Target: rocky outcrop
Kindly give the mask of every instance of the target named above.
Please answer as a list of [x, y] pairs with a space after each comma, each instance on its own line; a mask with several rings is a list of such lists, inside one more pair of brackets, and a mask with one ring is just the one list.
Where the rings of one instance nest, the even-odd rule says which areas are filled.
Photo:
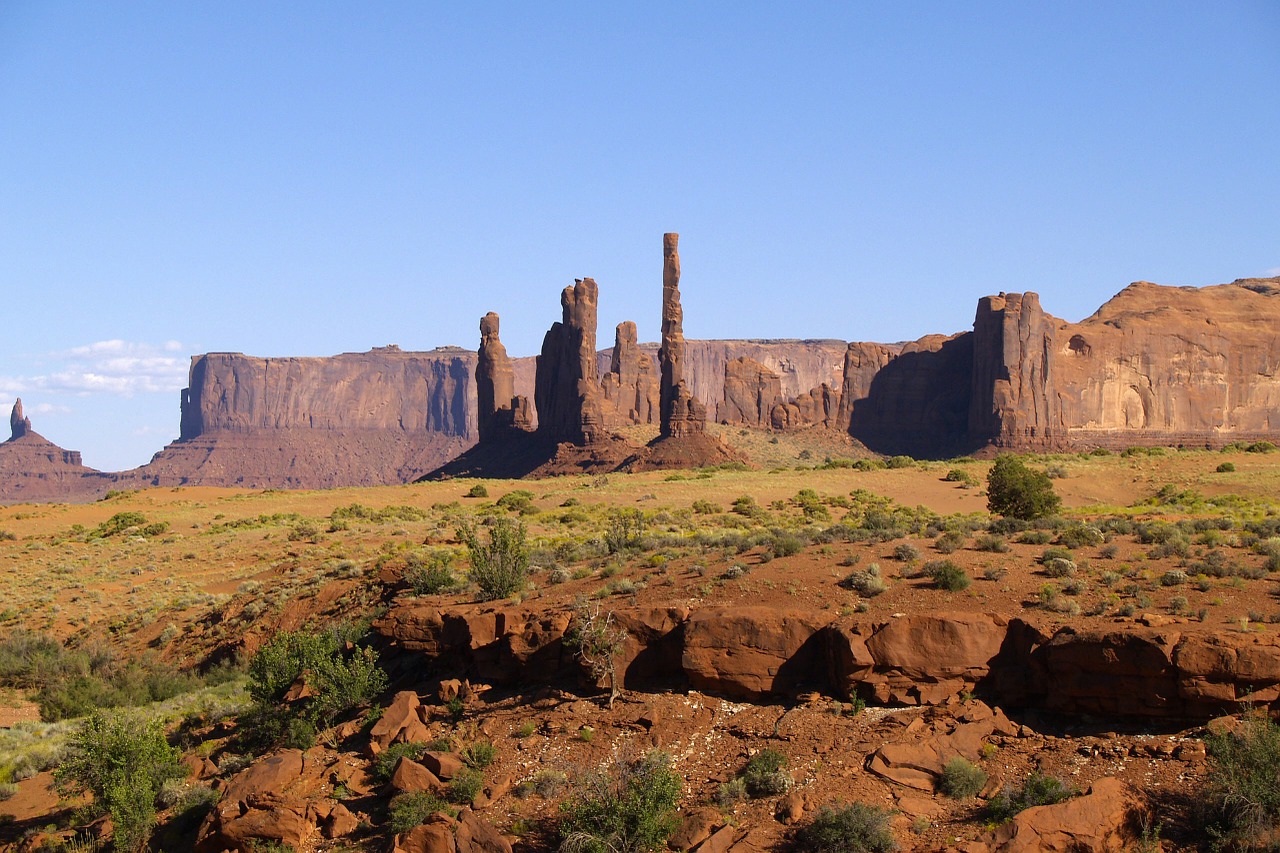
[[968, 430], [971, 437], [998, 447], [1049, 450], [1064, 444], [1062, 412], [1053, 379], [1053, 355], [1055, 351], [1054, 319], [1043, 313], [1036, 293], [1012, 293], [985, 297], [979, 301], [974, 323], [972, 391]]
[[1033, 807], [1020, 812], [1013, 819], [990, 832], [987, 837], [958, 848], [965, 853], [1116, 853], [1138, 849], [1143, 817], [1147, 810], [1139, 795], [1118, 779], [1108, 777], [1097, 780], [1086, 793], [1055, 805]]
[[663, 237], [664, 258], [661, 327], [662, 346], [659, 351], [661, 430], [662, 437], [681, 437], [701, 434], [705, 431], [706, 405], [694, 396], [692, 388], [685, 380], [686, 344], [683, 333], [683, 315], [680, 299], [680, 260], [678, 252], [678, 233], [666, 233]]
[[562, 321], [553, 325], [545, 337], [537, 365], [535, 384], [535, 399], [538, 415], [538, 432], [548, 443], [567, 442], [578, 445], [587, 445], [605, 438], [604, 418], [601, 406], [596, 350], [596, 333], [598, 288], [594, 279], [586, 278], [563, 290], [561, 297]]
[[716, 419], [720, 423], [756, 426], [768, 426], [772, 409], [782, 401], [780, 376], [760, 363], [746, 357], [740, 357], [726, 362], [724, 370], [724, 396], [718, 405]]
[[[630, 638], [617, 667], [625, 685], [674, 689], [696, 688], [750, 702], [815, 690], [842, 697], [857, 695], [879, 704], [936, 706], [956, 703], [974, 693], [1007, 707], [1122, 718], [1206, 719], [1238, 709], [1244, 702], [1280, 708], [1280, 638], [1268, 635], [1186, 633], [1137, 626], [1110, 632], [1086, 632], [1064, 627], [1047, 636], [1025, 621], [971, 612], [921, 614], [883, 621], [842, 617], [811, 610], [787, 611], [743, 605], [692, 609], [671, 607], [619, 608], [613, 613]], [[498, 605], [456, 605], [407, 603], [396, 606], [374, 625], [376, 631], [401, 652], [401, 666], [420, 674], [424, 661], [443, 673], [511, 686], [542, 685], [560, 678], [582, 682], [588, 675], [563, 640], [571, 622], [569, 612]]]
[[601, 383], [602, 403], [606, 424], [612, 427], [655, 423], [659, 409], [658, 379], [653, 359], [639, 347], [636, 323], [627, 320], [616, 327], [615, 342], [609, 354], [610, 363]]
[[812, 426], [833, 427], [837, 425], [841, 398], [840, 393], [825, 383], [790, 402], [776, 404], [770, 411], [769, 425], [774, 429], [783, 430]]
[[500, 320], [496, 313], [490, 312], [480, 320], [481, 339], [475, 373], [477, 408], [477, 429], [479, 442], [492, 441], [511, 429], [531, 430], [532, 426], [527, 397], [515, 395], [515, 384], [511, 361], [499, 337]]
[[1058, 323], [1055, 333], [1054, 380], [1070, 445], [1077, 447], [1123, 447], [1138, 444], [1179, 444], [1216, 446], [1235, 440], [1275, 439], [1280, 430], [1280, 291], [1280, 277], [1200, 288], [1171, 288], [1144, 282], [1133, 283], [1080, 324]]
[[31, 422], [29, 418], [24, 417], [24, 413], [21, 398], [17, 398], [11, 412], [10, 422], [11, 430], [11, 435], [10, 440], [16, 440], [28, 434], [31, 430]]

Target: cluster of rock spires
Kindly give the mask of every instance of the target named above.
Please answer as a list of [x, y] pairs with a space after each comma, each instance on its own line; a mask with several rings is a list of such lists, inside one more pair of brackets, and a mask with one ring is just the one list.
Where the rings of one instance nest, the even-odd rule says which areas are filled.
[[[432, 473], [521, 476], [583, 471], [707, 465], [737, 458], [705, 429], [709, 411], [719, 423], [782, 430], [823, 427], [847, 435], [873, 452], [940, 458], [995, 449], [1036, 450], [1154, 445], [1218, 446], [1233, 441], [1276, 440], [1280, 425], [1280, 279], [1248, 279], [1205, 288], [1172, 288], [1138, 281], [1079, 323], [1067, 323], [1044, 312], [1035, 293], [1005, 293], [980, 299], [971, 331], [893, 344], [833, 341], [691, 341], [684, 338], [677, 234], [664, 234], [660, 345], [639, 343], [634, 322], [619, 323], [612, 349], [596, 351], [598, 288], [593, 278], [580, 279], [561, 294], [562, 317], [547, 333], [538, 358], [510, 358], [501, 343], [496, 313], [482, 318], [479, 352], [448, 346], [428, 352], [405, 352], [394, 346], [324, 358], [255, 358], [232, 352], [194, 356], [182, 403], [181, 436], [139, 469], [110, 474], [83, 467], [77, 452], [63, 450], [35, 433], [18, 404], [11, 417], [11, 439], [0, 445], [0, 501], [95, 498], [110, 487], [197, 485], [304, 488], [403, 483]], [[659, 438], [642, 449], [618, 438], [617, 429], [639, 423], [657, 425]]]
[[[680, 268], [677, 233], [664, 234], [662, 337], [656, 386], [652, 359], [638, 347], [635, 323], [629, 321], [618, 324], [608, 373], [601, 379], [596, 344], [598, 286], [593, 278], [578, 279], [561, 293], [562, 319], [547, 331], [535, 368], [534, 395], [537, 424], [534, 429], [526, 398], [514, 393], [514, 369], [498, 336], [499, 316], [491, 311], [480, 321], [481, 340], [476, 369], [478, 440], [476, 448], [440, 468], [433, 476], [508, 476], [712, 464], [736, 457], [718, 441], [705, 435], [706, 409], [684, 377], [686, 353], [679, 288]], [[647, 448], [638, 448], [610, 431], [624, 424], [651, 423], [657, 412], [661, 436]]]

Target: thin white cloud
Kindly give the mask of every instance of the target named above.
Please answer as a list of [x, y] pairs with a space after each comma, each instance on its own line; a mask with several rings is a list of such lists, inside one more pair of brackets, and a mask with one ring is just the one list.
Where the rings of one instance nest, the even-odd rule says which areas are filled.
[[170, 340], [161, 345], [112, 339], [93, 343], [49, 354], [43, 359], [52, 368], [46, 372], [27, 376], [0, 376], [0, 395], [9, 396], [41, 392], [82, 396], [104, 394], [130, 397], [139, 393], [172, 392], [185, 387], [188, 375], [188, 362], [180, 342]]
[[1280, 266], [1276, 266], [1268, 269], [1263, 272], [1263, 277], [1273, 277], [1280, 276]]

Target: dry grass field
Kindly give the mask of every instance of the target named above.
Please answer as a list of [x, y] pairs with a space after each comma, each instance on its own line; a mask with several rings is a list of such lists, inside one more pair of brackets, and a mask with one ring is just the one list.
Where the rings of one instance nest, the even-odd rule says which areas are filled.
[[[564, 609], [577, 599], [612, 606], [745, 604], [877, 616], [965, 609], [1019, 617], [1044, 629], [1172, 622], [1183, 632], [1270, 633], [1279, 631], [1280, 453], [1157, 450], [1105, 455], [1067, 454], [1031, 458], [1031, 466], [1049, 470], [1064, 507], [1051, 523], [990, 529], [984, 488], [990, 461], [859, 460], [854, 446], [822, 432], [785, 436], [734, 431], [721, 437], [744, 447], [760, 467], [515, 481], [458, 480], [393, 487], [304, 492], [181, 488], [126, 492], [89, 505], [0, 506], [0, 637], [23, 631], [47, 633], [72, 649], [108, 648], [122, 659], [148, 658], [180, 671], [249, 655], [278, 633], [373, 616], [415, 595], [403, 582], [406, 568], [443, 560], [462, 583], [439, 598], [443, 606], [473, 599], [460, 527], [498, 517], [518, 520], [527, 528], [533, 565], [530, 584], [512, 597], [530, 608]], [[644, 709], [659, 707], [673, 722], [665, 746], [680, 747], [688, 797], [711, 798], [741, 743], [690, 751], [693, 737], [710, 718], [736, 719], [751, 743], [765, 739], [779, 709], [733, 705], [711, 697], [626, 696], [616, 712], [581, 699], [538, 712], [538, 739], [522, 734], [533, 708], [521, 696], [497, 695], [473, 720], [505, 747], [498, 766], [516, 779], [555, 759], [580, 764], [603, 760]], [[14, 683], [0, 701], [0, 773], [0, 786], [20, 783], [0, 807], [24, 833], [54, 807], [40, 774], [11, 772], [41, 737], [66, 739], [66, 729], [37, 732], [30, 690]], [[831, 698], [802, 709], [783, 745], [811, 783], [835, 771], [853, 793], [898, 802], [878, 787], [863, 787], [851, 764], [824, 762]], [[946, 806], [906, 819], [900, 806], [897, 836], [924, 847], [981, 831], [969, 810]], [[534, 798], [493, 812], [504, 830], [528, 838], [524, 849], [541, 849], [555, 803]], [[1040, 741], [1035, 748], [1006, 749], [1006, 773], [1037, 767], [1081, 773], [1070, 746]], [[1203, 767], [1134, 766], [1114, 772], [1172, 796], [1203, 774]], [[892, 714], [837, 721], [852, 743], [869, 745], [895, 724]], [[245, 702], [242, 677], [189, 699], [205, 709]], [[962, 590], [939, 589], [921, 566], [947, 559], [970, 580]], [[1195, 849], [1193, 817], [1171, 807], [1168, 849]], [[753, 801], [731, 813], [742, 826], [773, 820]], [[172, 724], [195, 707], [178, 698], [161, 712]], [[873, 568], [877, 589], [849, 583], [850, 575]], [[1054, 554], [1071, 560], [1069, 574], [1049, 571]], [[355, 849], [384, 849], [385, 841], [368, 840]], [[595, 742], [578, 734], [584, 725], [599, 731]], [[626, 548], [610, 547], [610, 537], [628, 536]]]

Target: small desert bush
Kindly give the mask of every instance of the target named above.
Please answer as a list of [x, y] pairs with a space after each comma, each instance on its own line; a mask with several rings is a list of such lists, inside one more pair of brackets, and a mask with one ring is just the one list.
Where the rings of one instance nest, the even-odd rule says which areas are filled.
[[946, 554], [950, 554], [963, 547], [967, 540], [967, 536], [957, 531], [947, 531], [940, 536], [934, 543], [934, 547], [939, 553]]
[[960, 567], [947, 559], [939, 561], [931, 561], [923, 567], [922, 573], [931, 578], [935, 586], [944, 590], [954, 592], [961, 591], [969, 587], [973, 579]]
[[1055, 777], [1034, 772], [1019, 786], [1008, 786], [988, 802], [984, 810], [985, 818], [1001, 824], [1024, 810], [1035, 806], [1052, 805], [1063, 801], [1074, 795], [1074, 791], [1069, 784]]
[[1009, 546], [1003, 537], [988, 534], [980, 536], [976, 539], [975, 546], [976, 550], [984, 552], [997, 553], [1004, 553], [1010, 550]]
[[1043, 562], [1043, 571], [1046, 576], [1053, 578], [1060, 578], [1071, 577], [1076, 574], [1077, 567], [1074, 561], [1059, 557], [1054, 557]]
[[683, 780], [670, 768], [670, 758], [663, 753], [652, 751], [639, 758], [618, 757], [608, 767], [580, 779], [574, 793], [560, 808], [561, 820], [561, 853], [645, 853], [662, 849], [677, 827], [676, 806]]
[[372, 768], [372, 776], [378, 781], [383, 783], [388, 782], [401, 758], [408, 758], [415, 761], [427, 748], [427, 744], [419, 742], [403, 742], [390, 745], [380, 752], [374, 760]]
[[846, 806], [824, 806], [814, 817], [812, 821], [797, 832], [795, 849], [809, 853], [891, 853], [898, 849], [890, 828], [891, 813], [881, 808], [860, 803], [854, 803]]
[[913, 563], [920, 559], [921, 554], [919, 549], [915, 546], [909, 543], [901, 543], [895, 547], [893, 554], [895, 560], [907, 563]]
[[864, 597], [874, 597], [881, 594], [887, 590], [887, 585], [882, 576], [878, 564], [872, 563], [864, 570], [856, 570], [841, 581], [839, 585], [857, 592]]
[[430, 554], [414, 554], [407, 558], [403, 578], [416, 595], [435, 595], [446, 591], [457, 585], [457, 579], [451, 571], [453, 556], [449, 551], [440, 551]]
[[957, 756], [945, 764], [939, 782], [939, 788], [946, 796], [956, 799], [965, 799], [976, 796], [987, 783], [988, 775], [983, 769], [964, 758]]
[[393, 834], [403, 834], [424, 823], [434, 814], [450, 811], [448, 805], [433, 793], [425, 791], [400, 793], [391, 799], [388, 810], [389, 825]]
[[1058, 538], [1058, 545], [1068, 549], [1076, 549], [1088, 546], [1097, 546], [1104, 543], [1104, 534], [1097, 527], [1083, 524], [1073, 524], [1062, 531]]
[[1250, 715], [1234, 732], [1211, 734], [1206, 740], [1210, 761], [1210, 769], [1203, 795], [1208, 832], [1219, 844], [1230, 849], [1267, 849], [1280, 827], [1280, 785], [1276, 782], [1280, 771], [1280, 726], [1265, 716]]
[[754, 798], [776, 795], [783, 793], [791, 787], [793, 781], [786, 769], [787, 757], [778, 750], [766, 748], [751, 758], [747, 763], [741, 774], [748, 794]]
[[[373, 698], [386, 687], [386, 676], [377, 664], [377, 655], [372, 649], [357, 645], [365, 630], [344, 625], [322, 632], [283, 632], [275, 635], [255, 653], [248, 667], [249, 690], [254, 706], [243, 722], [249, 738], [261, 745], [281, 743], [299, 748], [310, 748], [318, 729], [332, 724], [336, 717]], [[284, 699], [292, 686], [304, 675], [313, 695], [287, 704]]]
[[505, 598], [524, 589], [528, 582], [529, 556], [524, 525], [508, 518], [497, 518], [483, 538], [473, 525], [465, 525], [459, 528], [459, 536], [467, 545], [470, 558], [469, 578], [478, 588], [482, 600], [489, 601]]
[[186, 776], [189, 771], [179, 763], [180, 752], [167, 744], [160, 721], [148, 721], [126, 713], [110, 715], [98, 713], [88, 718], [71, 741], [70, 755], [54, 774], [60, 787], [70, 791], [92, 793], [92, 807], [96, 812], [110, 814], [114, 828], [113, 847], [120, 851], [133, 851], [143, 848], [156, 822], [156, 798], [166, 782]]

